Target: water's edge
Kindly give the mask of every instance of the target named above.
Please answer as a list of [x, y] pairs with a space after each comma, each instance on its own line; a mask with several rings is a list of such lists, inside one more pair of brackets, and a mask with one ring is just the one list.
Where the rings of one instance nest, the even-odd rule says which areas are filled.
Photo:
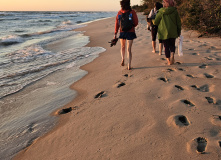
[[[72, 92], [74, 92], [74, 96], [68, 97], [66, 101], [62, 105], [56, 109], [50, 112], [50, 113], [48, 116], [52, 118], [54, 122], [51, 126], [52, 127], [40, 135], [30, 140], [24, 148], [22, 148], [13, 155], [10, 157], [13, 159], [20, 153], [21, 153], [24, 151], [40, 138], [44, 137], [45, 136], [51, 132], [53, 132], [54, 129], [57, 129], [59, 123], [60, 117], [58, 116], [53, 115], [53, 113], [55, 113], [61, 110], [67, 104], [74, 100], [78, 95], [77, 91], [73, 90], [69, 91]], [[99, 54], [105, 52], [105, 49], [104, 49], [100, 51], [98, 55], [95, 55], [92, 59], [88, 60], [81, 64], [77, 70], [76, 69], [74, 73], [71, 70], [67, 71], [57, 71], [51, 75], [48, 75], [54, 77], [54, 75], [59, 74], [57, 75], [62, 74], [60, 75], [61, 77], [63, 73], [61, 72], [66, 72], [66, 74], [72, 74], [70, 73], [75, 74], [75, 78], [73, 81], [73, 75], [70, 77], [68, 78], [72, 79], [72, 80], [68, 86], [66, 86], [66, 90], [71, 90], [68, 88], [76, 82], [80, 80], [89, 73], [85, 70], [79, 69], [83, 66], [92, 62], [98, 57], [99, 57]], [[109, 18], [104, 18], [84, 23], [82, 23], [87, 25], [96, 21], [99, 21], [110, 18], [112, 17], [107, 17]], [[33, 83], [41, 83], [42, 80], [46, 80], [50, 77], [44, 77], [43, 79], [36, 82]], [[47, 47], [47, 50], [50, 50], [50, 47]], [[85, 47], [91, 42], [89, 40], [89, 42]], [[62, 99], [64, 98], [63, 96]], [[15, 94], [17, 94], [16, 92]]]

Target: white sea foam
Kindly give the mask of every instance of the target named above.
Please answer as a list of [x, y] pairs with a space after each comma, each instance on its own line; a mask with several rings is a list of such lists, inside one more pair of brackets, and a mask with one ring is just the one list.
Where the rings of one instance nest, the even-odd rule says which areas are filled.
[[21, 50], [16, 51], [8, 55], [8, 57], [14, 62], [12, 63], [20, 62], [18, 63], [24, 62], [28, 62], [33, 60], [37, 58], [35, 57], [40, 55], [43, 56], [44, 54], [45, 58], [49, 58], [49, 57], [52, 52], [50, 51], [45, 50], [39, 45], [33, 45], [25, 48], [24, 48]]
[[77, 25], [77, 24], [72, 25], [68, 24], [69, 25], [65, 24], [61, 23], [63, 24], [60, 25], [56, 28], [52, 30], [53, 32], [58, 31], [69, 31], [79, 28], [85, 27], [87, 25], [81, 25], [83, 24], [79, 25], [81, 24]]
[[62, 22], [62, 25], [73, 25], [72, 21], [69, 20], [67, 21]]
[[76, 62], [73, 62], [68, 65], [65, 67], [68, 69], [73, 67], [76, 66]]
[[2, 44], [6, 44], [7, 45], [8, 44], [21, 43], [25, 40], [21, 37], [16, 35], [8, 35], [8, 36], [1, 38], [1, 42]]
[[56, 82], [48, 81], [47, 80], [47, 84], [48, 86], [52, 85], [56, 85], [57, 83]]

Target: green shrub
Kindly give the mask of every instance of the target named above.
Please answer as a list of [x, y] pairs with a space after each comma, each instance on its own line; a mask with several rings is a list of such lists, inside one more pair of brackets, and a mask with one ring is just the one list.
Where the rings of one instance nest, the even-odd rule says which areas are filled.
[[[182, 23], [182, 27], [187, 29], [196, 30], [202, 33], [215, 34], [221, 36], [221, 23], [220, 25], [221, 19], [221, 4], [220, 0], [176, 0], [176, 6], [180, 15]], [[149, 11], [153, 8], [154, 4], [157, 1], [151, 0], [142, 0], [142, 4], [141, 6], [137, 6], [134, 9], [140, 12], [145, 12], [145, 14], [149, 14]], [[163, 1], [158, 1], [161, 2]]]

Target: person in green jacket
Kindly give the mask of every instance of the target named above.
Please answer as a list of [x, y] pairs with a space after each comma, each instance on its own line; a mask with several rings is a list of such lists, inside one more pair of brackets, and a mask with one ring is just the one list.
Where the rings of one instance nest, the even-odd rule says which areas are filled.
[[154, 23], [154, 25], [157, 25], [158, 27], [158, 39], [164, 40], [163, 41], [163, 42], [165, 50], [165, 55], [168, 62], [168, 65], [170, 65], [174, 64], [175, 44], [175, 40], [180, 36], [181, 32], [181, 21], [177, 10], [175, 6], [175, 4], [173, 0], [163, 0], [163, 5], [164, 7], [160, 9], [156, 16]]

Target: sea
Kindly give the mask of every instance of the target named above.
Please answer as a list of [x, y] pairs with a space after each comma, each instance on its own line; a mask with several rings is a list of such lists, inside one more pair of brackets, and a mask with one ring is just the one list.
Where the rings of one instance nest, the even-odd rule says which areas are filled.
[[[59, 90], [51, 90], [52, 93], [48, 93], [48, 98], [42, 97], [45, 103], [41, 102], [36, 106], [39, 100], [35, 100], [35, 97], [40, 97], [40, 93], [37, 92], [29, 94], [31, 100], [24, 104], [21, 104], [22, 95], [19, 100], [14, 98], [13, 100], [9, 97], [15, 97], [18, 93], [44, 79], [54, 73], [59, 72], [62, 77], [62, 72], [75, 67], [76, 73], [70, 71], [69, 77], [65, 81], [70, 83], [63, 84], [59, 83], [61, 87], [69, 88], [69, 84], [81, 78], [77, 72], [84, 72], [79, 70], [80, 66], [90, 62], [106, 49], [100, 47], [85, 47], [90, 41], [90, 37], [85, 36], [83, 32], [76, 31], [74, 30], [85, 26], [90, 22], [115, 16], [117, 12], [53, 12], [46, 11], [42, 12], [0, 12], [0, 159], [4, 160], [11, 159], [17, 153], [31, 144], [36, 139], [49, 131], [56, 123], [55, 119], [50, 116], [52, 112], [60, 107], [73, 98], [73, 96], [64, 100], [67, 97], [58, 97], [59, 94], [53, 95]], [[70, 37], [70, 45], [66, 48], [50, 50], [46, 46], [53, 43], [56, 47], [56, 42], [66, 39], [66, 43]], [[56, 80], [49, 80], [47, 86], [56, 85]], [[12, 100], [16, 105], [16, 99], [19, 104], [14, 108], [9, 107]], [[52, 104], [47, 101], [51, 99], [50, 96], [54, 97], [54, 101], [59, 101]], [[65, 89], [60, 89], [59, 92], [70, 92]], [[34, 108], [29, 106], [35, 106]]]

